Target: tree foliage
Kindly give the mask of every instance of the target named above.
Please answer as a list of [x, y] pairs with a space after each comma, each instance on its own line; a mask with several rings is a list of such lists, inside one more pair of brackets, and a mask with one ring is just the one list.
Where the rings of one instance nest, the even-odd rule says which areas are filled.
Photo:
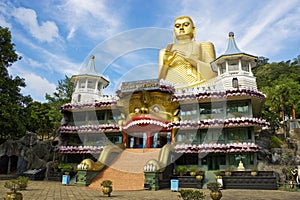
[[14, 45], [11, 40], [11, 34], [8, 28], [4, 28], [0, 26], [0, 108], [1, 112], [0, 119], [0, 128], [1, 132], [0, 134], [0, 138], [18, 138], [26, 133], [26, 129], [24, 123], [26, 119], [24, 109], [32, 100], [30, 96], [23, 96], [21, 93], [21, 88], [26, 86], [24, 80], [18, 76], [14, 78], [9, 75], [7, 68], [11, 66], [15, 62], [21, 58], [16, 53], [14, 49]]
[[46, 103], [42, 103], [35, 101], [30, 104], [26, 107], [26, 111], [28, 118], [27, 122], [26, 127], [28, 131], [36, 133], [43, 140], [45, 136], [50, 137], [51, 133], [53, 133], [53, 122], [53, 118], [51, 115], [51, 111], [50, 106]]
[[263, 112], [263, 117], [271, 123], [271, 127], [275, 130], [284, 124], [282, 122], [291, 117], [295, 114], [298, 119], [300, 116], [300, 66], [296, 58], [292, 63], [290, 60], [286, 61], [269, 63], [264, 61], [269, 61], [263, 57], [263, 61], [259, 62], [260, 63], [257, 68], [253, 71], [256, 77], [259, 90], [267, 95]]
[[53, 127], [53, 133], [59, 128], [61, 120], [63, 116], [61, 115], [60, 110], [61, 106], [67, 103], [70, 103], [72, 98], [72, 94], [74, 90], [74, 86], [71, 80], [72, 79], [67, 76], [66, 75], [64, 80], [59, 80], [58, 82], [58, 86], [52, 96], [48, 94], [46, 94], [46, 99], [48, 100], [47, 104], [49, 107], [48, 115], [51, 116], [51, 124]]
[[73, 85], [71, 82], [69, 77], [65, 76], [65, 79], [58, 81], [58, 86], [53, 94], [53, 95], [46, 94], [46, 98], [48, 102], [43, 103], [35, 101], [28, 105], [26, 109], [27, 118], [27, 122], [26, 127], [28, 131], [36, 133], [39, 137], [41, 139], [49, 138], [53, 136], [56, 137], [56, 133], [61, 124], [60, 124], [62, 117], [61, 112], [60, 114], [60, 109], [62, 105], [71, 101], [71, 97], [73, 92]]

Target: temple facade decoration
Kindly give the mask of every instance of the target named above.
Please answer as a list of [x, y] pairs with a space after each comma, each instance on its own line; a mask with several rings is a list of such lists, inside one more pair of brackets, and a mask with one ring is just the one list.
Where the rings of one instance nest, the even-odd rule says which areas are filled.
[[109, 83], [106, 79], [96, 73], [93, 56], [86, 68], [87, 72], [80, 75], [73, 76], [72, 79], [76, 86], [71, 103], [63, 105], [61, 109], [66, 122], [59, 130], [62, 140], [62, 145], [59, 150], [64, 156], [65, 162], [71, 162], [80, 164], [81, 169], [89, 169], [112, 161], [110, 153], [119, 151], [108, 145], [116, 145], [125, 149], [150, 149], [161, 148], [159, 157], [148, 161], [145, 165], [146, 172], [153, 171], [164, 174], [160, 177], [171, 177], [174, 167], [180, 165], [200, 167], [206, 171], [219, 170], [231, 165], [236, 166], [242, 161], [246, 168], [257, 165], [257, 153], [260, 148], [256, 143], [255, 138], [260, 132], [261, 128], [267, 125], [266, 121], [260, 118], [265, 95], [257, 90], [256, 81], [251, 70], [256, 66], [257, 57], [240, 51], [235, 41], [233, 32], [229, 33], [228, 45], [225, 53], [216, 58], [213, 44], [209, 42], [195, 42], [195, 29], [193, 21], [187, 16], [176, 18], [174, 24], [174, 43], [170, 44], [159, 52], [158, 77], [150, 80], [131, 81], [122, 83], [115, 96], [104, 95], [102, 91]]

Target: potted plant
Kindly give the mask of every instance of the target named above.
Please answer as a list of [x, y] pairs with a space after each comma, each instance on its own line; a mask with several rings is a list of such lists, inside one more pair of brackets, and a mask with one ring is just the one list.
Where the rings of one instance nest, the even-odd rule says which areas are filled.
[[222, 194], [220, 190], [220, 183], [216, 182], [209, 182], [207, 185], [207, 187], [210, 191], [210, 195], [213, 200], [220, 200], [222, 196]]
[[191, 176], [196, 176], [196, 174], [197, 168], [193, 166], [194, 167], [190, 167], [189, 170]]
[[200, 168], [199, 167], [196, 171], [196, 179], [198, 180], [202, 180], [204, 175], [204, 171]]
[[20, 190], [25, 190], [26, 189], [28, 184], [29, 178], [24, 176], [19, 176], [17, 179], [18, 185], [19, 183]]
[[225, 176], [231, 176], [231, 172], [234, 171], [234, 166], [230, 165], [232, 166], [227, 166], [225, 169]]
[[293, 176], [289, 176], [289, 181], [288, 181], [290, 188], [294, 188], [294, 181], [295, 181]]
[[251, 174], [252, 176], [256, 176], [258, 173], [258, 168], [256, 166], [252, 166], [254, 167], [251, 167]]
[[4, 200], [23, 200], [23, 196], [22, 193], [16, 191], [20, 190], [20, 186], [18, 180], [14, 179], [12, 180], [6, 181], [4, 185], [4, 187], [10, 189], [10, 192], [7, 192], [6, 196], [5, 194], [4, 196]]
[[102, 191], [104, 195], [108, 195], [108, 197], [110, 197], [112, 190], [112, 181], [110, 180], [104, 180], [104, 182], [103, 180], [101, 184], [102, 188]]
[[68, 175], [70, 172], [71, 171], [73, 170], [73, 167], [70, 165], [65, 164], [61, 164], [57, 167], [66, 175]]
[[205, 194], [202, 191], [198, 190], [186, 189], [183, 189], [179, 190], [180, 195], [179, 193], [178, 197], [181, 199], [186, 200], [202, 200], [205, 198]]
[[218, 170], [213, 173], [216, 175], [216, 179], [222, 179], [223, 173], [222, 171]]
[[180, 175], [181, 176], [182, 176], [187, 173], [187, 169], [186, 166], [178, 165], [180, 166], [176, 166], [175, 169], [176, 173]]

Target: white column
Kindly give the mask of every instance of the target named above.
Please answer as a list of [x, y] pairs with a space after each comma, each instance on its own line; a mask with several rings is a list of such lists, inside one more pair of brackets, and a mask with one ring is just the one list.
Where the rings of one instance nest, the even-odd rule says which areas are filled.
[[76, 80], [76, 86], [75, 91], [78, 91], [79, 87], [79, 82], [80, 82], [77, 78]]
[[98, 94], [98, 86], [99, 80], [97, 80], [96, 83], [94, 93]]
[[249, 62], [249, 67], [248, 65], [249, 69], [249, 72], [252, 73], [251, 64], [251, 62]]
[[226, 73], [229, 73], [228, 62], [226, 59], [225, 63], [226, 69]]
[[239, 67], [239, 70], [241, 73], [242, 69], [242, 65], [241, 60], [240, 58], [238, 63]]
[[86, 78], [85, 83], [85, 91], [87, 91], [88, 79], [89, 78]]

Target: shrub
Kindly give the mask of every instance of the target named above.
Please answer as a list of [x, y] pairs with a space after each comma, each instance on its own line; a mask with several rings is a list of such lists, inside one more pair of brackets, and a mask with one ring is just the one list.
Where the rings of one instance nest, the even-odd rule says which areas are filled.
[[192, 172], [196, 172], [197, 170], [198, 169], [194, 166], [193, 166], [189, 168], [189, 171]]
[[258, 172], [259, 171], [257, 167], [256, 166], [252, 166], [251, 168], [250, 166], [250, 170], [253, 172]]
[[231, 172], [235, 170], [235, 167], [231, 165], [229, 167], [228, 165], [225, 169], [225, 172]]
[[271, 136], [270, 140], [270, 144], [271, 148], [281, 148], [282, 144], [283, 146], [283, 141], [281, 140], [276, 136]]
[[61, 163], [63, 164], [59, 164], [58, 167], [62, 172], [71, 172], [69, 171], [73, 170], [73, 166], [71, 165], [65, 164]]
[[219, 170], [218, 170], [213, 173], [217, 176], [224, 176], [224, 172]]
[[5, 182], [4, 187], [9, 189], [13, 192], [16, 193], [19, 189], [20, 191], [20, 186], [17, 180], [15, 179], [10, 180]]
[[210, 182], [207, 184], [207, 188], [212, 191], [219, 191], [220, 189], [221, 184], [217, 182]]
[[102, 180], [101, 186], [106, 187], [108, 187], [112, 185], [112, 181], [110, 180], [104, 180], [103, 182]]
[[204, 173], [203, 169], [199, 168], [197, 168], [196, 171], [196, 175], [202, 175], [203, 177]]
[[183, 189], [181, 190], [179, 190], [180, 196], [179, 194], [179, 199], [180, 197], [184, 200], [201, 200], [205, 198], [205, 197], [204, 193], [199, 190]]
[[187, 167], [185, 166], [179, 165], [181, 166], [176, 166], [175, 169], [176, 173], [179, 173], [180, 175], [181, 176], [187, 173]]
[[28, 184], [29, 178], [24, 176], [19, 176], [17, 179], [18, 185], [19, 183], [20, 190], [25, 190], [26, 189]]

